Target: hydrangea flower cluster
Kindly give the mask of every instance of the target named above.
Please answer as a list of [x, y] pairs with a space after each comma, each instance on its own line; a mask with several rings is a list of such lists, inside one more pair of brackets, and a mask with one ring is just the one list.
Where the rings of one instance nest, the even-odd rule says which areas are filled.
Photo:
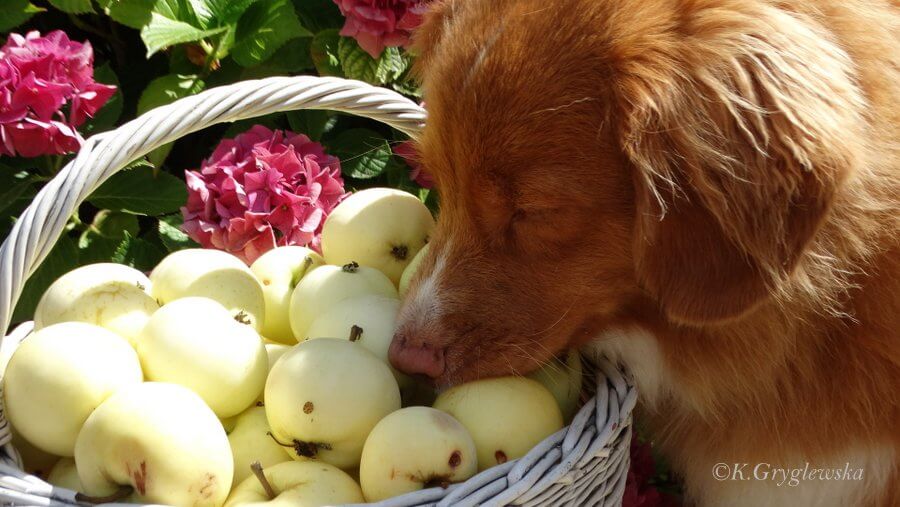
[[346, 20], [340, 34], [346, 36], [355, 38], [361, 47], [374, 58], [378, 58], [386, 47], [408, 47], [412, 30], [420, 25], [428, 0], [334, 0]]
[[340, 160], [327, 154], [322, 146], [303, 135], [287, 131], [274, 131], [257, 124], [246, 132], [232, 139], [224, 139], [209, 158], [203, 162], [199, 171], [185, 171], [189, 199], [182, 211], [184, 219], [183, 231], [203, 246], [229, 251], [249, 264], [275, 246], [296, 245], [307, 246], [320, 251], [320, 236], [323, 224], [328, 215], [347, 195], [340, 173]]
[[64, 32], [57, 30], [42, 36], [36, 30], [23, 35], [12, 33], [0, 51], [0, 155], [31, 157], [48, 154], [61, 154], [76, 151], [83, 140], [76, 129], [97, 112], [115, 93], [116, 87], [95, 82], [93, 76], [93, 51], [89, 42], [82, 43], [71, 41]]

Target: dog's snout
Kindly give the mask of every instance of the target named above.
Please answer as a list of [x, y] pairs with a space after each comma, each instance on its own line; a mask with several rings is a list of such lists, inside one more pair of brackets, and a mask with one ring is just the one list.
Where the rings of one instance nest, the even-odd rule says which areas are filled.
[[435, 379], [443, 374], [445, 367], [445, 351], [443, 347], [433, 345], [414, 338], [404, 333], [398, 332], [395, 336], [389, 349], [389, 358], [392, 365], [403, 373]]

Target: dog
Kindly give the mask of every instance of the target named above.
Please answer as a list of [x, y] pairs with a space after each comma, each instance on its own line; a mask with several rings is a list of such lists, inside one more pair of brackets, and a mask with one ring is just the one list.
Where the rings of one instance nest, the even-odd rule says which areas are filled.
[[[606, 355], [628, 366], [639, 389], [641, 414], [649, 423], [656, 443], [683, 480], [688, 505], [900, 506], [900, 104], [900, 6], [885, 0], [451, 0], [435, 2], [416, 36], [417, 64], [430, 117], [418, 144], [423, 165], [437, 181], [441, 208], [429, 250], [404, 302], [389, 357], [395, 367], [444, 387], [484, 377], [525, 374], [570, 346]], [[825, 469], [853, 472], [824, 481]]]

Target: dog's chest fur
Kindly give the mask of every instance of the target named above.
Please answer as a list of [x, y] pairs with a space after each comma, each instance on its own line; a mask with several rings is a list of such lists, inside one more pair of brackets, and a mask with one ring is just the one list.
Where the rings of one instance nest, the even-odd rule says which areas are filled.
[[[668, 457], [683, 476], [686, 496], [701, 506], [757, 507], [763, 505], [790, 505], [794, 507], [805, 507], [863, 505], [880, 505], [881, 499], [872, 496], [888, 489], [898, 457], [890, 445], [868, 447], [848, 446], [826, 459], [810, 460], [797, 451], [790, 451], [791, 459], [773, 456], [769, 459], [757, 459], [750, 463], [743, 462], [724, 446], [717, 456], [715, 442], [708, 446], [709, 452], [699, 453], [695, 449], [680, 451], [676, 440], [668, 447]], [[627, 328], [611, 328], [582, 349], [585, 354], [596, 357], [602, 355], [627, 367], [639, 392], [640, 409], [649, 413], [665, 410], [673, 404], [690, 405], [690, 397], [666, 363], [665, 357], [654, 335], [645, 329], [634, 326]], [[851, 477], [834, 480], [808, 479], [808, 470], [812, 469], [849, 470]], [[715, 476], [714, 467], [726, 465], [732, 476], [724, 480]], [[666, 424], [656, 428], [665, 439]], [[798, 479], [795, 484], [789, 479], [793, 469]], [[657, 420], [676, 416], [656, 414]], [[807, 470], [807, 480], [801, 478], [805, 466]]]

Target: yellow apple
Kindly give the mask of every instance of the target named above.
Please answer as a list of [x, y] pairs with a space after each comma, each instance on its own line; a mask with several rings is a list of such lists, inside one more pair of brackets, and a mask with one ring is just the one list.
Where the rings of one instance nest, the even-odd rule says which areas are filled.
[[416, 196], [403, 191], [387, 188], [373, 188], [360, 191], [350, 196], [335, 208], [326, 220], [322, 234], [322, 247], [325, 260], [330, 264], [344, 264], [353, 261], [379, 270], [387, 275], [394, 284], [398, 283], [403, 271], [413, 258], [426, 244], [434, 226], [434, 220], [429, 210]]
[[363, 449], [359, 471], [363, 493], [368, 502], [376, 502], [395, 496], [422, 489], [429, 483], [452, 483], [465, 480], [474, 475], [478, 469], [475, 443], [463, 425], [446, 413], [429, 407], [408, 407], [389, 414], [377, 424], [370, 434]]
[[152, 295], [163, 305], [184, 297], [206, 297], [219, 302], [234, 316], [252, 325], [258, 332], [263, 328], [265, 313], [265, 298], [262, 285], [250, 269], [237, 257], [219, 250], [197, 248], [177, 251], [166, 256], [149, 275], [152, 285]]
[[343, 266], [332, 266], [328, 265], [317, 268], [304, 277], [296, 287], [291, 297], [290, 320], [293, 334], [297, 341], [304, 341], [308, 336], [308, 330], [313, 320], [325, 311], [343, 300], [362, 295], [380, 295], [393, 298], [398, 298], [396, 289], [389, 279], [376, 269], [360, 266], [354, 262]]
[[196, 392], [220, 418], [227, 418], [240, 413], [256, 400], [264, 386], [268, 368], [267, 354], [261, 339], [251, 326], [237, 321], [228, 310], [216, 301], [199, 297], [187, 297], [168, 303], [154, 314], [139, 336], [137, 349], [147, 380], [181, 384]]
[[[268, 358], [268, 371], [271, 372], [271, 370], [280, 357], [292, 348], [292, 346], [279, 343], [271, 342], [264, 340], [264, 344]], [[257, 399], [257, 402], [263, 402], [265, 390], [263, 389], [260, 393]], [[225, 430], [228, 430], [227, 426]]]
[[287, 352], [291, 350], [292, 346], [278, 343], [272, 343], [264, 342], [264, 346], [266, 350], [268, 359], [269, 372], [276, 362]]
[[307, 339], [326, 338], [336, 338], [351, 339], [371, 352], [389, 366], [402, 390], [410, 381], [409, 377], [394, 369], [389, 363], [388, 352], [395, 331], [400, 302], [396, 299], [377, 295], [366, 295], [343, 300], [335, 304], [315, 319], [307, 332]]
[[59, 278], [46, 290], [35, 309], [34, 321], [35, 331], [57, 323], [74, 321], [90, 323], [104, 327], [126, 338], [133, 344], [138, 334], [149, 318], [160, 306], [151, 295], [151, 282], [143, 273], [131, 267], [110, 263], [99, 263], [84, 266], [71, 271]]
[[236, 487], [227, 500], [226, 507], [256, 506], [279, 507], [317, 507], [361, 503], [365, 501], [358, 485], [346, 472], [325, 463], [310, 461], [292, 461], [265, 468], [262, 472], [274, 498], [270, 497], [261, 481], [255, 476], [248, 477]]
[[269, 434], [271, 430], [267, 421], [265, 408], [260, 405], [251, 407], [237, 416], [235, 424], [228, 436], [232, 451], [234, 466], [234, 475], [233, 484], [237, 485], [252, 474], [250, 467], [251, 464], [258, 461], [264, 467], [291, 460], [288, 450], [275, 442]]
[[539, 382], [523, 377], [501, 377], [475, 381], [451, 388], [440, 394], [434, 404], [434, 408], [450, 414], [465, 426], [474, 440], [478, 455], [479, 470], [484, 470], [498, 464], [524, 456], [533, 447], [544, 439], [563, 427], [562, 415], [554, 397]]
[[272, 249], [261, 256], [249, 267], [262, 284], [265, 298], [265, 319], [261, 334], [274, 341], [289, 344], [297, 343], [291, 330], [289, 317], [291, 297], [294, 288], [307, 273], [325, 263], [321, 256], [308, 248], [297, 246], [285, 246]]
[[29, 442], [10, 424], [12, 438], [11, 442], [21, 458], [23, 466], [23, 470], [31, 474], [41, 477], [45, 477], [54, 464], [62, 458], [46, 452], [38, 448]]
[[280, 443], [289, 447], [294, 459], [315, 458], [345, 469], [358, 466], [364, 442], [372, 428], [386, 415], [400, 408], [400, 392], [388, 366], [363, 347], [344, 339], [316, 339], [300, 343], [285, 354], [273, 367], [265, 387], [265, 410], [273, 434]]
[[558, 358], [553, 359], [538, 370], [528, 375], [528, 377], [540, 382], [554, 397], [560, 407], [564, 420], [569, 421], [577, 409], [582, 387], [582, 367], [580, 355], [577, 350], [572, 349], [567, 353], [565, 361]]
[[146, 382], [120, 390], [97, 408], [86, 421], [75, 445], [75, 461], [85, 493], [92, 496], [112, 495], [124, 485], [134, 489], [133, 499], [140, 503], [155, 503], [171, 505], [218, 506], [223, 504], [231, 488], [233, 472], [232, 456], [227, 436], [215, 415], [197, 394], [182, 386], [156, 382]]
[[429, 245], [427, 243], [413, 258], [409, 265], [404, 269], [399, 282], [398, 291], [401, 298], [404, 297], [409, 287], [411, 280], [421, 264], [429, 249]]
[[80, 322], [67, 322], [49, 326], [36, 332], [24, 340], [11, 357], [3, 381], [4, 405], [7, 417], [25, 439], [44, 451], [60, 456], [72, 456], [76, 438], [84, 422], [95, 408], [115, 391], [142, 381], [143, 377], [137, 354], [127, 340], [102, 327]]
[[47, 477], [46, 481], [54, 486], [68, 489], [74, 491], [79, 492], [83, 489], [79, 478], [74, 459], [70, 458], [61, 458], [51, 469]]

